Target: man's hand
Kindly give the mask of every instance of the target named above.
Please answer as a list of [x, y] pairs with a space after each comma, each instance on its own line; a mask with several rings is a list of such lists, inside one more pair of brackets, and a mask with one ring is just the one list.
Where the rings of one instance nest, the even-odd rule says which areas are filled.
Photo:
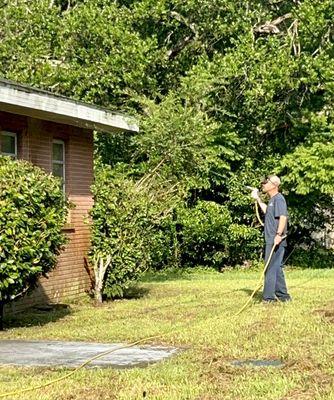
[[274, 239], [274, 243], [275, 245], [279, 245], [281, 243], [282, 239], [282, 237], [280, 235], [276, 235]]
[[253, 189], [251, 193], [251, 197], [256, 200], [260, 199], [259, 198], [259, 193], [258, 189]]

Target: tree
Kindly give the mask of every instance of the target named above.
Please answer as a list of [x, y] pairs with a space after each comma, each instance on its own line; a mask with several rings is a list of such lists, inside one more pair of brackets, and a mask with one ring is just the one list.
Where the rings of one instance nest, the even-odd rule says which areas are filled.
[[[84, 1], [50, 0], [32, 1], [19, 0], [0, 8], [0, 16], [5, 23], [0, 27], [0, 71], [4, 77], [44, 88], [79, 99], [136, 114], [142, 123], [140, 136], [129, 135], [103, 136], [96, 140], [97, 158], [121, 172], [125, 181], [130, 178], [135, 182], [158, 166], [162, 181], [177, 184], [186, 208], [190, 213], [198, 201], [213, 201], [228, 208], [233, 224], [240, 225], [240, 232], [244, 232], [245, 225], [253, 224], [251, 202], [243, 191], [243, 185], [258, 183], [262, 175], [274, 172], [281, 174], [291, 213], [292, 243], [298, 231], [307, 239], [314, 226], [324, 226], [326, 211], [333, 208], [331, 177], [333, 130], [333, 28], [334, 8], [332, 0], [278, 1], [248, 0], [241, 3], [230, 0], [150, 0]], [[173, 247], [177, 240], [175, 229], [181, 229], [175, 209], [169, 231], [164, 220], [162, 231], [174, 232]]]

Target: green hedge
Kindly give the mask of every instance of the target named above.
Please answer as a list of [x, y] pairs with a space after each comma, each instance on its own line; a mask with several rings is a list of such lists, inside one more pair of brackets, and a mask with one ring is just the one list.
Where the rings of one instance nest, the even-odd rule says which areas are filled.
[[43, 170], [24, 161], [18, 161], [5, 157], [0, 157], [0, 301], [2, 305], [11, 300], [35, 285], [39, 276], [46, 274], [55, 267], [58, 255], [66, 239], [61, 229], [66, 221], [68, 203], [61, 189], [59, 180], [50, 175], [46, 174]]
[[223, 267], [237, 264], [247, 260], [257, 259], [260, 253], [263, 241], [261, 237], [261, 232], [256, 228], [241, 224], [234, 223], [233, 217], [227, 207], [216, 203], [212, 201], [200, 201], [193, 207], [180, 210], [179, 215], [179, 221], [180, 227], [179, 238], [183, 256], [183, 263], [187, 265], [202, 265], [214, 267], [221, 270]]

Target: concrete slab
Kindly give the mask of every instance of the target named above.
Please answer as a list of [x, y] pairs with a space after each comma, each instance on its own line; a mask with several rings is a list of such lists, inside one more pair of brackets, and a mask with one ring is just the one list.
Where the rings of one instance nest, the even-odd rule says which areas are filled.
[[114, 352], [93, 361], [86, 366], [89, 368], [101, 368], [105, 367], [120, 368], [143, 367], [170, 357], [178, 352], [178, 349], [158, 346], [136, 346], [128, 348], [119, 348], [127, 344], [117, 343], [106, 344], [85, 342], [45, 341], [0, 340], [0, 365], [30, 366], [52, 366], [75, 367], [79, 366], [87, 360], [101, 353], [114, 349]]

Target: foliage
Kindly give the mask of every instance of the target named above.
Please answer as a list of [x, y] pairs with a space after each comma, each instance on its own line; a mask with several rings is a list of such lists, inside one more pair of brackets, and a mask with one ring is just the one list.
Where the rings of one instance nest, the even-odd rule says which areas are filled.
[[[314, 143], [310, 146], [300, 146], [296, 148], [294, 152], [286, 156], [282, 163], [288, 172], [285, 181], [297, 194], [307, 195], [314, 192], [330, 196], [334, 194], [334, 130], [332, 141], [328, 141], [327, 143]], [[297, 159], [299, 163], [295, 163]]]
[[334, 249], [326, 249], [318, 245], [312, 245], [314, 246], [303, 247], [305, 248], [299, 247], [293, 252], [289, 258], [288, 264], [302, 268], [311, 268], [315, 269], [328, 268], [333, 268], [334, 264]]
[[139, 275], [146, 267], [147, 262], [145, 248], [146, 243], [145, 238], [145, 229], [147, 225], [147, 216], [145, 202], [135, 194], [135, 188], [133, 182], [129, 180], [115, 180], [110, 170], [106, 168], [99, 171], [99, 176], [95, 183], [93, 191], [95, 203], [91, 213], [93, 221], [92, 230], [92, 246], [91, 255], [92, 259], [103, 258], [110, 257], [111, 261], [106, 273], [106, 278], [103, 289], [105, 294], [109, 297], [122, 296], [123, 290], [131, 280], [136, 279]]
[[64, 234], [60, 231], [66, 221], [68, 202], [65, 198], [58, 180], [40, 169], [24, 161], [16, 161], [1, 156], [0, 161], [0, 266], [0, 300], [2, 304], [10, 301], [35, 285], [39, 276], [45, 275], [55, 267], [58, 255], [66, 240]]
[[175, 200], [173, 194], [166, 192], [163, 187], [155, 190], [153, 196], [149, 189], [152, 183], [149, 176], [137, 181], [127, 178], [106, 166], [98, 166], [93, 191], [95, 202], [91, 213], [92, 219], [92, 246], [90, 256], [93, 263], [99, 259], [105, 260], [109, 258], [109, 264], [104, 281], [103, 292], [108, 298], [122, 297], [124, 292], [131, 282], [137, 279], [143, 271], [149, 268], [157, 254], [153, 254], [160, 250], [163, 254], [166, 246], [160, 227], [165, 219], [169, 217], [169, 213], [161, 205], [172, 204]]
[[11, 79], [45, 88], [52, 88], [53, 91], [92, 103], [120, 106], [128, 96], [127, 92], [146, 90], [155, 83], [147, 72], [148, 65], [154, 56], [154, 38], [141, 39], [136, 31], [132, 29], [128, 22], [131, 16], [127, 8], [119, 8], [115, 2], [103, 2], [99, 0], [73, 3], [74, 8], [64, 9], [55, 2], [47, 0], [26, 2], [25, 0], [20, 0], [15, 3], [6, 5], [0, 9], [1, 19], [5, 22], [0, 29], [0, 34], [3, 39], [0, 45], [0, 64], [1, 74]]
[[147, 117], [143, 118], [141, 126], [143, 134], [134, 139], [138, 148], [136, 155], [139, 160], [145, 159], [143, 168], [152, 169], [159, 164], [159, 174], [179, 185], [186, 191], [197, 188], [209, 188], [217, 177], [211, 173], [217, 171], [222, 178], [226, 177], [230, 166], [229, 161], [237, 156], [234, 151], [235, 144], [238, 140], [236, 136], [229, 135], [222, 126], [218, 125], [208, 114], [189, 102], [188, 97], [171, 93], [157, 105], [151, 102], [147, 104]]
[[181, 210], [178, 221], [181, 226], [179, 234], [184, 261], [183, 262], [187, 264], [194, 265], [197, 263], [208, 266], [212, 266], [219, 269], [225, 266], [257, 258], [261, 250], [261, 242], [259, 232], [257, 229], [241, 224], [233, 223], [233, 219], [227, 207], [211, 201], [199, 201], [194, 207]]
[[[0, 16], [4, 22], [0, 28], [0, 73], [7, 78], [49, 89], [75, 98], [135, 114], [140, 121], [141, 133], [137, 136], [122, 134], [96, 137], [96, 157], [100, 162], [111, 165], [117, 172], [119, 182], [137, 182], [154, 171], [149, 191], [152, 197], [159, 198], [160, 188], [175, 191], [177, 207], [159, 200], [159, 210], [170, 216], [151, 225], [154, 238], [151, 249], [156, 248], [153, 264], [157, 267], [189, 257], [190, 246], [184, 247], [179, 241], [187, 224], [181, 224], [180, 203], [184, 209], [181, 214], [190, 215], [201, 201], [215, 202], [218, 209], [222, 207], [230, 214], [229, 230], [242, 232], [245, 226], [256, 227], [251, 200], [244, 189], [245, 185], [257, 186], [261, 176], [274, 172], [281, 175], [290, 213], [290, 243], [308, 242], [315, 228], [321, 228], [333, 211], [333, 110], [334, 94], [332, 61], [334, 52], [333, 31], [334, 6], [331, 0], [279, 1], [247, 0], [241, 4], [231, 0], [120, 0], [114, 1], [19, 0], [5, 4], [0, 10]], [[236, 246], [227, 258], [212, 254], [210, 263], [216, 263], [215, 257], [233, 264], [250, 252]], [[198, 227], [205, 214], [195, 212], [199, 220], [191, 220]], [[156, 204], [147, 203], [148, 213], [155, 213]], [[212, 246], [219, 247], [221, 238]], [[169, 244], [170, 250], [162, 249]]]

